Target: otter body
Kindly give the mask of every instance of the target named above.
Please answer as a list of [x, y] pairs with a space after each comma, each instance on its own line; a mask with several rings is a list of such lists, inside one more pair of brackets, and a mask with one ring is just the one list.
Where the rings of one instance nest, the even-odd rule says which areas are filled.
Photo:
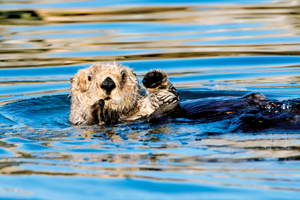
[[71, 80], [71, 89], [70, 96], [72, 96], [70, 113], [69, 117], [69, 121], [75, 125], [114, 124], [119, 121], [134, 120], [148, 118], [159, 111], [164, 112], [175, 108], [180, 98], [178, 92], [169, 81], [165, 73], [160, 70], [154, 70], [147, 73], [143, 79], [143, 83], [146, 89], [146, 93], [144, 96], [141, 92], [141, 87], [132, 69], [129, 68], [115, 62], [108, 64], [95, 64], [87, 68], [79, 70], [77, 74]]
[[257, 93], [252, 93], [242, 97], [232, 98], [210, 98], [187, 101], [179, 101], [180, 97], [176, 89], [169, 81], [166, 74], [160, 70], [154, 70], [147, 73], [143, 80], [143, 84], [146, 89], [146, 94], [142, 94], [140, 85], [133, 70], [115, 62], [110, 64], [95, 64], [87, 68], [79, 70], [77, 74], [71, 80], [71, 89], [72, 103], [69, 117], [69, 121], [75, 125], [114, 124], [120, 121], [136, 120], [164, 116], [178, 118], [197, 119], [198, 122], [227, 121], [233, 131], [238, 130], [247, 131], [280, 126], [285, 129], [290, 128], [294, 128], [298, 129], [300, 126], [300, 99], [284, 101], [268, 100], [264, 95]]

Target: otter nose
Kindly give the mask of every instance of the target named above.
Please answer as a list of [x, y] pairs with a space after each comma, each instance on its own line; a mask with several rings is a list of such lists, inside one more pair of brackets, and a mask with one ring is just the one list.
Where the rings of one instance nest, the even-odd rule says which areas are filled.
[[103, 82], [101, 85], [102, 90], [103, 89], [108, 93], [110, 93], [115, 87], [116, 89], [116, 86], [113, 80], [109, 77], [107, 77]]

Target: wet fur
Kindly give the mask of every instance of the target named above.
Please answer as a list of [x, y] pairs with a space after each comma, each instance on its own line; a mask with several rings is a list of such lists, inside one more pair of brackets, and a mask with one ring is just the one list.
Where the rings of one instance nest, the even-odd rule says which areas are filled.
[[[153, 70], [147, 73], [142, 81], [146, 89], [146, 94], [142, 96], [141, 87], [132, 69], [114, 62], [109, 64], [96, 64], [84, 69], [79, 70], [77, 74], [71, 80], [71, 89], [72, 103], [69, 118], [70, 122], [77, 125], [83, 124], [87, 124], [91, 125], [96, 124], [115, 124], [121, 121], [154, 118], [164, 116], [179, 118], [195, 119], [202, 123], [217, 121], [224, 121], [230, 128], [231, 132], [240, 131], [246, 132], [275, 127], [286, 129], [298, 129], [300, 124], [299, 116], [300, 112], [300, 99], [283, 101], [269, 100], [264, 95], [257, 93], [251, 93], [242, 97], [233, 98], [229, 97], [211, 98], [192, 100], [179, 102], [180, 97], [175, 87], [169, 81], [166, 74], [160, 70]], [[105, 90], [101, 88], [101, 83], [109, 76], [117, 86], [108, 94]]]
[[[77, 125], [84, 124], [114, 124], [120, 121], [133, 120], [151, 117], [174, 108], [179, 100], [179, 95], [177, 91], [168, 80], [167, 76], [162, 70], [155, 70], [148, 72], [144, 78], [143, 83], [146, 89], [146, 95], [142, 95], [140, 86], [137, 78], [132, 69], [115, 62], [114, 63], [102, 64], [95, 64], [87, 68], [79, 70], [77, 74], [71, 80], [71, 89], [70, 96], [72, 96], [72, 103], [70, 111], [69, 120], [72, 123]], [[108, 76], [116, 83], [116, 88], [112, 90], [109, 94], [101, 88], [101, 84]]]

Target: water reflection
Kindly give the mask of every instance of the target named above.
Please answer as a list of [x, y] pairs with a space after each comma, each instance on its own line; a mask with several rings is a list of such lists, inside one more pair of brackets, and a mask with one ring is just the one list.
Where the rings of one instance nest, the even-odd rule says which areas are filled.
[[[287, 191], [299, 191], [298, 183], [299, 179], [298, 175], [300, 170], [297, 164], [299, 159], [299, 134], [251, 134], [243, 135], [229, 134], [223, 135], [199, 134], [199, 126], [190, 126], [186, 124], [176, 125], [172, 123], [161, 126], [155, 126], [147, 124], [140, 125], [137, 130], [132, 126], [126, 126], [123, 132], [117, 127], [82, 127], [71, 132], [77, 131], [77, 135], [64, 135], [61, 130], [59, 135], [54, 136], [54, 131], [48, 136], [26, 136], [31, 139], [23, 139], [17, 137], [2, 139], [1, 146], [2, 167], [0, 171], [4, 175], [25, 174], [29, 175], [74, 176], [110, 178], [126, 178], [190, 182], [218, 185], [235, 186], [245, 188], [269, 189]], [[43, 133], [34, 129], [35, 135]], [[21, 137], [26, 137], [23, 133]]]
[[[203, 72], [198, 76], [193, 76], [196, 81], [202, 78], [203, 82], [192, 81], [186, 84], [186, 77], [180, 77], [183, 81], [178, 80], [177, 87], [198, 87], [205, 81], [217, 79], [246, 83], [253, 82], [260, 82], [262, 87], [271, 80], [274, 80], [274, 84], [279, 83], [284, 87], [285, 81], [278, 82], [281, 76], [285, 76], [285, 80], [299, 81], [294, 71], [283, 70], [276, 73], [266, 73], [262, 70], [252, 73], [248, 71], [255, 71], [257, 67], [254, 63], [263, 58], [253, 58], [248, 56], [298, 55], [297, 49], [299, 45], [297, 13], [298, 1], [289, 2], [285, 1], [261, 4], [221, 5], [216, 4], [206, 5], [207, 1], [202, 4], [192, 4], [180, 5], [175, 2], [171, 7], [166, 4], [158, 6], [144, 6], [136, 7], [127, 2], [130, 7], [106, 7], [83, 9], [77, 9], [76, 4], [81, 2], [76, 2], [68, 9], [53, 9], [50, 5], [60, 5], [56, 3], [44, 1], [35, 8], [32, 2], [26, 2], [34, 8], [30, 11], [26, 10], [14, 10], [10, 9], [1, 11], [1, 38], [0, 42], [1, 68], [24, 68], [27, 79], [36, 79], [28, 69], [36, 66], [36, 74], [39, 79], [60, 81], [67, 80], [75, 73], [77, 68], [88, 66], [90, 62], [141, 60], [151, 60], [177, 58], [225, 57], [233, 56], [231, 65], [243, 66], [252, 63], [248, 68], [236, 73], [236, 67], [231, 73], [218, 68], [219, 78], [213, 70], [209, 71], [204, 60], [199, 59], [193, 70]], [[39, 68], [45, 66], [75, 65], [66, 75], [63, 68], [49, 74], [42, 75]], [[174, 65], [170, 68], [178, 69], [191, 64], [187, 61], [183, 61], [181, 65]], [[290, 58], [283, 58], [282, 66], [285, 67], [290, 64]], [[7, 77], [4, 69], [0, 76], [0, 81], [5, 81]], [[164, 62], [150, 67], [164, 68]], [[216, 60], [216, 65], [221, 67], [224, 63], [220, 60]], [[242, 59], [235, 60], [235, 56], [247, 56]], [[10, 79], [19, 79], [19, 77], [8, 75]], [[277, 62], [271, 62], [266, 64], [272, 66]], [[2, 4], [6, 6], [17, 6], [12, 4]], [[143, 74], [148, 68], [142, 67]], [[87, 7], [92, 2], [84, 2]], [[300, 61], [295, 61], [293, 65], [298, 65]], [[46, 91], [54, 93], [58, 89]], [[44, 5], [47, 9], [37, 8]], [[267, 75], [272, 76], [262, 81]], [[25, 2], [18, 6], [26, 6]], [[140, 2], [141, 4], [154, 2]], [[100, 6], [105, 6], [102, 1]], [[264, 63], [259, 63], [260, 68]], [[97, 1], [92, 4], [97, 5]], [[273, 70], [268, 68], [268, 72]], [[12, 71], [7, 71], [10, 75]], [[12, 85], [14, 80], [10, 80]]]
[[[119, 7], [88, 9], [71, 8], [67, 9], [36, 9], [32, 11], [2, 11], [2, 36], [1, 45], [3, 66], [7, 67], [12, 65], [31, 66], [49, 65], [54, 66], [63, 63], [67, 64], [86, 63], [95, 61], [132, 60], [166, 58], [191, 57], [253, 55], [298, 55], [294, 47], [299, 46], [299, 39], [297, 29], [297, 18], [295, 14], [299, 1], [293, 1], [290, 5], [285, 2], [253, 5], [227, 6], [215, 4], [211, 5], [169, 6], [165, 5], [160, 7]], [[23, 26], [30, 21], [33, 26]], [[54, 57], [49, 60], [48, 56]], [[68, 57], [67, 60], [61, 57]]]

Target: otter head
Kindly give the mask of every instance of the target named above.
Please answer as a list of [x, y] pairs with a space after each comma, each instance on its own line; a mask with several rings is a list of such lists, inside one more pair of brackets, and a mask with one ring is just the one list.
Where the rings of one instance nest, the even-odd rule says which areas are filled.
[[74, 98], [84, 107], [89, 108], [98, 101], [102, 99], [105, 101], [103, 109], [108, 116], [111, 112], [117, 112], [118, 114], [122, 114], [128, 112], [134, 108], [138, 100], [141, 96], [141, 90], [137, 79], [132, 69], [129, 68], [115, 62], [114, 63], [104, 64], [95, 64], [87, 68], [79, 70], [78, 72], [71, 81], [71, 89], [72, 103]]

